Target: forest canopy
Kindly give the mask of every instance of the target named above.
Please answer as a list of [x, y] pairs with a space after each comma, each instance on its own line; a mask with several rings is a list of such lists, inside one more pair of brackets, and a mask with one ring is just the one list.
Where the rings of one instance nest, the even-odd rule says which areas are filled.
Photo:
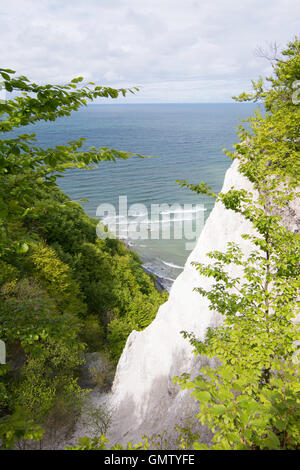
[[[64, 86], [36, 85], [24, 77], [14, 78], [14, 71], [0, 68], [6, 90], [22, 92], [17, 97], [0, 104], [0, 129], [3, 137], [0, 142], [0, 297], [0, 337], [7, 344], [8, 362], [0, 366], [0, 438], [3, 448], [24, 447], [31, 440], [42, 442], [44, 430], [76, 418], [88, 393], [79, 383], [79, 370], [87, 351], [104, 351], [113, 363], [117, 362], [129, 333], [146, 327], [155, 317], [158, 307], [166, 298], [166, 294], [157, 292], [153, 278], [144, 273], [139, 258], [117, 239], [97, 240], [95, 228], [98, 221], [87, 216], [78, 203], [70, 200], [57, 186], [56, 178], [70, 167], [86, 168], [106, 160], [130, 157], [128, 153], [106, 148], [83, 150], [83, 139], [49, 149], [40, 148], [35, 144], [34, 135], [22, 134], [16, 137], [4, 139], [5, 133], [40, 120], [52, 120], [69, 114], [96, 97], [114, 97], [127, 91], [89, 85], [80, 88], [81, 77]], [[193, 263], [200, 275], [213, 279], [212, 287], [207, 291], [199, 285], [194, 289], [209, 301], [211, 310], [222, 315], [223, 324], [217, 328], [209, 328], [203, 340], [188, 332], [182, 333], [193, 346], [196, 355], [207, 357], [205, 364], [193, 377], [185, 374], [173, 380], [185, 389], [189, 389], [198, 403], [199, 411], [194, 418], [209, 429], [213, 438], [208, 446], [188, 425], [183, 430], [179, 448], [231, 450], [299, 449], [300, 436], [299, 379], [299, 330], [296, 316], [299, 312], [299, 231], [293, 229], [285, 214], [299, 195], [300, 105], [294, 90], [300, 76], [300, 41], [297, 37], [289, 43], [280, 56], [272, 59], [273, 75], [253, 83], [253, 93], [242, 93], [236, 100], [262, 102], [266, 112], [258, 111], [239, 127], [239, 141], [228, 155], [238, 161], [240, 172], [250, 180], [254, 191], [232, 188], [226, 193], [214, 194], [206, 183], [192, 184], [180, 180], [181, 186], [212, 198], [251, 222], [255, 232], [242, 235], [253, 247], [247, 257], [237, 244], [229, 243], [226, 252], [209, 252], [207, 264]], [[102, 434], [81, 439], [74, 449], [102, 450], [108, 447], [107, 439]], [[236, 267], [242, 275], [231, 277], [227, 269], [229, 265]], [[148, 439], [134, 448], [149, 448]]]
[[[74, 202], [58, 188], [57, 178], [70, 168], [90, 168], [105, 161], [128, 158], [134, 154], [107, 148], [84, 148], [84, 138], [47, 149], [37, 146], [35, 134], [25, 134], [27, 125], [40, 121], [52, 121], [61, 116], [67, 116], [98, 97], [113, 98], [134, 90], [105, 88], [91, 84], [80, 87], [81, 77], [75, 79], [65, 86], [55, 85], [40, 85], [30, 82], [26, 76], [15, 77], [15, 71], [0, 68], [8, 99], [0, 104], [0, 339], [6, 343], [7, 363], [0, 365], [0, 439], [4, 448], [25, 445], [25, 439], [41, 440], [44, 430], [72, 421], [79, 412], [88, 392], [78, 384], [79, 371], [87, 352], [102, 351], [112, 365], [116, 364], [130, 331], [143, 329], [154, 319], [158, 308], [167, 298], [166, 292], [157, 292], [154, 278], [144, 272], [138, 255], [131, 251], [118, 239], [97, 240], [96, 227], [99, 221], [86, 215], [78, 202]], [[12, 137], [8, 131], [19, 130], [20, 134]]]

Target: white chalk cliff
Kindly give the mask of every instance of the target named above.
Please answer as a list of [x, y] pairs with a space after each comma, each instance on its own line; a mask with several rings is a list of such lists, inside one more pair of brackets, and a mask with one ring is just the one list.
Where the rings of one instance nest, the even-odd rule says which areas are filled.
[[[209, 309], [209, 302], [192, 289], [201, 286], [208, 289], [213, 280], [200, 276], [190, 262], [209, 262], [206, 253], [216, 250], [224, 251], [230, 241], [238, 243], [246, 255], [251, 251], [251, 243], [241, 238], [243, 233], [253, 233], [253, 227], [244, 218], [230, 210], [226, 210], [221, 203], [217, 203], [208, 218], [195, 247], [188, 259], [184, 269], [172, 286], [168, 301], [160, 307], [155, 320], [142, 332], [133, 331], [130, 335], [118, 364], [110, 400], [114, 410], [112, 424], [108, 433], [111, 443], [117, 442], [140, 441], [143, 434], [149, 435], [167, 430], [172, 440], [172, 430], [176, 424], [182, 424], [189, 416], [193, 416], [197, 410], [197, 406], [191, 397], [189, 390], [184, 391], [171, 380], [184, 372], [196, 374], [199, 367], [207, 359], [196, 357], [192, 354], [192, 348], [188, 340], [183, 338], [181, 331], [193, 332], [198, 338], [204, 338], [207, 327], [220, 325], [221, 318]], [[226, 192], [233, 186], [237, 189], [241, 188], [252, 190], [251, 183], [238, 172], [238, 162], [236, 159], [226, 173], [222, 191]], [[203, 436], [205, 440], [205, 431], [203, 430]]]

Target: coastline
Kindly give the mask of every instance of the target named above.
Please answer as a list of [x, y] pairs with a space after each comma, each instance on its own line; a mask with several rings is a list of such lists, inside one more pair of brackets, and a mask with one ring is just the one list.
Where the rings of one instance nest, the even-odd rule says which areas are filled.
[[[168, 278], [163, 278], [165, 277], [160, 276], [149, 268], [145, 264], [141, 264], [141, 266], [146, 273], [152, 276], [154, 276], [155, 280], [155, 285], [156, 289], [160, 292], [165, 291], [169, 292], [170, 290], [171, 286], [166, 285], [166, 281], [168, 281]], [[123, 239], [119, 239], [129, 250], [134, 251], [131, 244], [127, 241]], [[142, 263], [144, 262], [141, 258]]]

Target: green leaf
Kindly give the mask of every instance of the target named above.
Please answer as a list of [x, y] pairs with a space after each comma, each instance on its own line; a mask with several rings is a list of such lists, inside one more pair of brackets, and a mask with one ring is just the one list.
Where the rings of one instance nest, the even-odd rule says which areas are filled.
[[19, 254], [24, 254], [28, 251], [29, 247], [28, 247], [27, 243], [23, 242], [24, 243], [18, 243], [16, 246], [16, 252]]
[[202, 402], [203, 401], [205, 402], [210, 401], [211, 398], [211, 394], [209, 392], [205, 391], [195, 391], [193, 394], [196, 399]]

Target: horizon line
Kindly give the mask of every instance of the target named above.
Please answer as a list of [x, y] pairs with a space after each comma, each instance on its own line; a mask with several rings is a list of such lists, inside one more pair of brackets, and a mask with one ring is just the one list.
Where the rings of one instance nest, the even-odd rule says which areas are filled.
[[237, 105], [244, 104], [262, 104], [259, 102], [254, 103], [246, 102], [238, 102], [232, 101], [222, 102], [213, 102], [215, 101], [207, 102], [136, 102], [127, 102], [125, 103], [120, 101], [114, 102], [115, 101], [110, 101], [105, 103], [103, 102], [92, 102], [87, 104], [90, 105], [101, 105], [105, 104], [114, 105], [118, 104], [125, 105], [144, 105], [149, 104], [147, 105], [162, 104], [172, 104], [176, 105], [185, 104], [239, 104]]

